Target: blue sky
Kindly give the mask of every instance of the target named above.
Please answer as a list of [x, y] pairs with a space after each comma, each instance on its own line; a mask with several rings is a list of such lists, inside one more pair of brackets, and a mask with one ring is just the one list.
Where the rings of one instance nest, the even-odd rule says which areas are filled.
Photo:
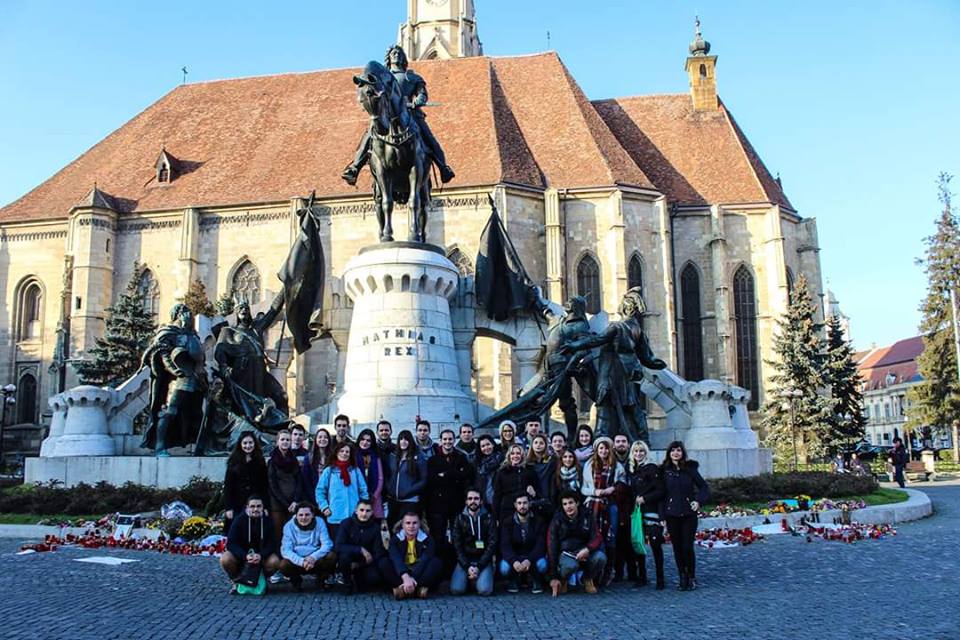
[[[960, 131], [955, 114], [960, 103], [955, 37], [960, 30], [960, 4], [954, 1], [872, 2], [804, 2], [672, 1], [476, 0], [481, 41], [490, 56], [544, 51], [551, 42], [590, 98], [686, 91], [684, 64], [695, 12], [702, 16], [704, 34], [718, 56], [718, 90], [773, 173], [779, 173], [789, 197], [802, 215], [817, 217], [825, 278], [851, 320], [854, 343], [861, 348], [915, 335], [925, 283], [921, 269], [914, 264], [939, 212], [934, 181], [941, 170], [960, 175]], [[0, 203], [8, 203], [31, 189], [181, 82], [181, 66], [189, 67], [188, 81], [354, 66], [381, 56], [406, 14], [406, 0], [283, 2], [168, 1], [160, 3], [89, 1], [82, 3], [0, 0]]]

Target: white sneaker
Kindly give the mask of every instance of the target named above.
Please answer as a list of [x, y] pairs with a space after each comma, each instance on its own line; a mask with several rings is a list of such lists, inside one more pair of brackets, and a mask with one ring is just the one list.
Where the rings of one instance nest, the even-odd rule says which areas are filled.
[[289, 581], [289, 580], [286, 576], [279, 572], [275, 572], [269, 579], [270, 584], [274, 584], [274, 585], [283, 583]]

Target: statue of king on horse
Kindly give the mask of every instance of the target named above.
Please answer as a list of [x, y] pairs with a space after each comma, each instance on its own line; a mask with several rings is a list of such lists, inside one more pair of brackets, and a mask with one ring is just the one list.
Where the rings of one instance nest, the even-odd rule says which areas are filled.
[[410, 241], [425, 242], [426, 236], [427, 207], [431, 199], [431, 185], [429, 170], [432, 163], [437, 164], [442, 182], [446, 183], [454, 177], [454, 172], [446, 163], [444, 152], [427, 124], [421, 107], [427, 103], [426, 83], [421, 76], [409, 70], [406, 54], [400, 46], [392, 46], [386, 54], [386, 66], [374, 61], [368, 62], [361, 75], [354, 77], [360, 104], [370, 116], [370, 125], [361, 142], [353, 162], [344, 171], [341, 177], [351, 185], [355, 184], [360, 170], [368, 161], [374, 180], [374, 196], [382, 242], [393, 240], [392, 211], [395, 203], [410, 203], [412, 214]]

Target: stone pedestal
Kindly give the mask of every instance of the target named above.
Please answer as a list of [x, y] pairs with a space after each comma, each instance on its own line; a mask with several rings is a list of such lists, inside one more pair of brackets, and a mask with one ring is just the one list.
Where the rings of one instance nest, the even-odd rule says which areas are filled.
[[107, 418], [107, 409], [113, 394], [112, 390], [83, 385], [64, 392], [60, 394], [68, 407], [63, 426], [63, 434], [56, 441], [53, 457], [78, 456], [111, 456], [115, 454], [115, 442], [109, 434]]
[[346, 292], [354, 302], [344, 374], [344, 391], [336, 403], [338, 412], [347, 414], [356, 423], [373, 423], [383, 418], [400, 425], [411, 425], [417, 415], [430, 421], [435, 430], [454, 423], [456, 414], [463, 421], [475, 421], [475, 401], [463, 390], [451, 321], [450, 302], [458, 289], [459, 271], [439, 248], [416, 243], [392, 242], [365, 248], [344, 268], [343, 281]]
[[748, 422], [746, 429], [736, 427], [733, 420], [736, 410], [737, 401], [744, 400], [738, 395], [735, 399], [735, 392], [739, 388], [714, 380], [706, 380], [699, 382], [689, 383], [686, 388], [691, 414], [691, 425], [685, 437], [685, 444], [688, 448], [700, 450], [727, 449], [756, 449], [758, 445], [756, 434], [749, 427]]

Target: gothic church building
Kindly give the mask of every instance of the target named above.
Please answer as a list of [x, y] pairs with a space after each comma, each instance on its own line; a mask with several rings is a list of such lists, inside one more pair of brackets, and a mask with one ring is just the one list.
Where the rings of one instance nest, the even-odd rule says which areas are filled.
[[[776, 320], [785, 310], [793, 279], [803, 273], [816, 296], [823, 293], [816, 223], [795, 210], [718, 94], [717, 59], [698, 32], [686, 58], [688, 93], [589, 100], [556, 52], [502, 58], [482, 54], [473, 0], [409, 0], [409, 17], [398, 36], [430, 90], [429, 121], [458, 177], [434, 193], [427, 238], [444, 248], [465, 275], [471, 273], [492, 193], [528, 272], [555, 302], [577, 294], [587, 297], [590, 312], [614, 311], [627, 288], [641, 286], [649, 311], [644, 323], [655, 352], [687, 379], [717, 378], [749, 388], [754, 409], [763, 403]], [[314, 189], [326, 220], [321, 229], [328, 275], [324, 304], [329, 335], [302, 357], [292, 357], [286, 346], [275, 373], [285, 381], [297, 413], [320, 406], [341, 388], [351, 304], [339, 279], [346, 262], [362, 247], [377, 242], [368, 172], [353, 189], [339, 178], [368, 122], [355, 99], [354, 68], [186, 84], [178, 86], [36, 188], [0, 211], [0, 384], [16, 383], [20, 400], [7, 422], [40, 423], [50, 395], [79, 382], [67, 361], [81, 358], [103, 332], [105, 311], [127, 284], [136, 263], [147, 266], [139, 284], [159, 322], [193, 279], [202, 280], [211, 299], [229, 291], [266, 303], [280, 287], [275, 275], [296, 233], [296, 210]], [[472, 386], [482, 403], [496, 407], [506, 404], [524, 381], [510, 345], [490, 335], [472, 343]]]

